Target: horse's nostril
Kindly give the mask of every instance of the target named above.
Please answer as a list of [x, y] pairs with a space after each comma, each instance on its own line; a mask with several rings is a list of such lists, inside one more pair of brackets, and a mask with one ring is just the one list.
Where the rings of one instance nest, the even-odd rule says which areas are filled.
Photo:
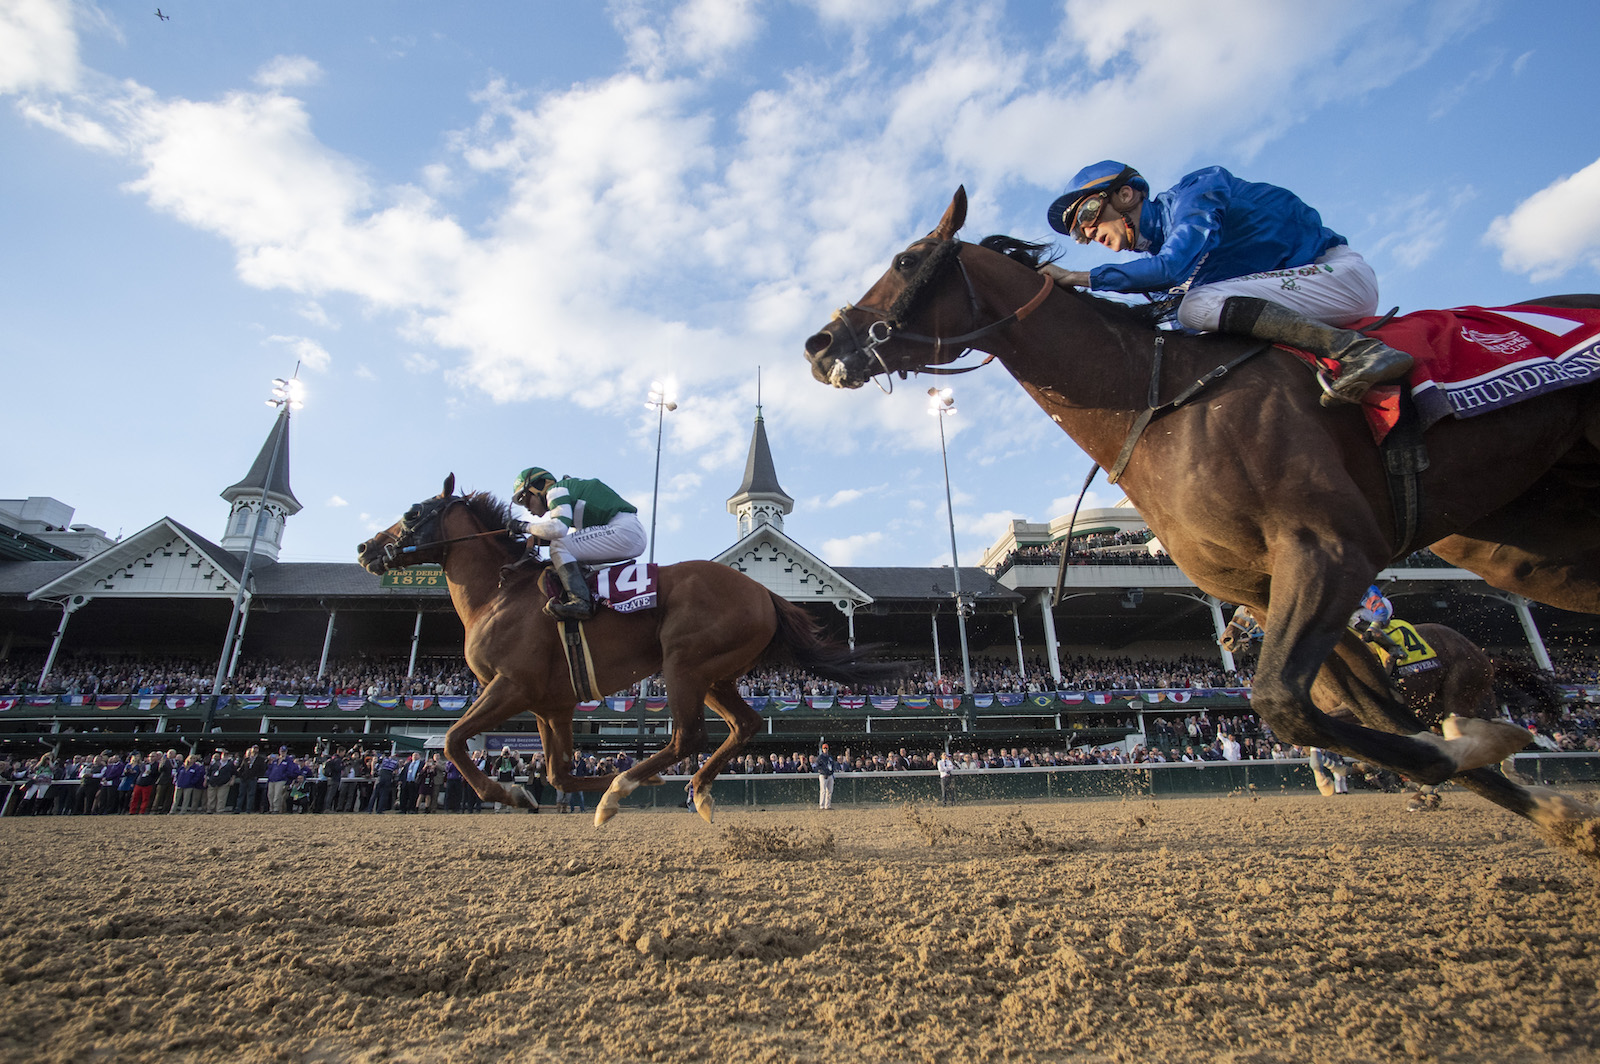
[[814, 334], [806, 341], [805, 348], [809, 357], [814, 358], [825, 353], [832, 344], [833, 336], [825, 331]]

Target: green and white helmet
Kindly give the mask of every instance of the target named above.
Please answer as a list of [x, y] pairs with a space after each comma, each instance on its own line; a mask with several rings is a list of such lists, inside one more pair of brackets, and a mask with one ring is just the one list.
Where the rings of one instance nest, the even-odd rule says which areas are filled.
[[540, 467], [529, 467], [521, 472], [514, 481], [512, 495], [513, 499], [522, 494], [525, 490], [536, 489], [537, 485], [547, 480], [556, 481], [555, 477], [545, 469]]

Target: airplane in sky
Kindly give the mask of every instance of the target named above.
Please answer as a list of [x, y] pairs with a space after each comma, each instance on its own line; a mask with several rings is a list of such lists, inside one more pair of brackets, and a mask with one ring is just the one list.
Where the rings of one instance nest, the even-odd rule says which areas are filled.
[[163, 21], [171, 21], [170, 16], [164, 15], [159, 7], [155, 11], [156, 16]]

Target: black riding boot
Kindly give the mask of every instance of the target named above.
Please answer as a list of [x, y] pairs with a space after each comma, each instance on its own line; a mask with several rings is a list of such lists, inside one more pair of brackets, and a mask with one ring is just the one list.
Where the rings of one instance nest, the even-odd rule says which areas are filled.
[[560, 561], [553, 557], [552, 565], [566, 593], [561, 600], [551, 599], [545, 606], [545, 611], [553, 617], [563, 620], [586, 620], [592, 616], [594, 609], [586, 578], [579, 564], [574, 560]]
[[1339, 361], [1342, 367], [1339, 377], [1321, 398], [1322, 406], [1333, 406], [1340, 402], [1359, 403], [1371, 386], [1401, 378], [1411, 370], [1414, 360], [1410, 355], [1387, 346], [1380, 340], [1318, 322], [1279, 304], [1255, 297], [1231, 297], [1223, 303], [1220, 322], [1221, 331], [1288, 345]]

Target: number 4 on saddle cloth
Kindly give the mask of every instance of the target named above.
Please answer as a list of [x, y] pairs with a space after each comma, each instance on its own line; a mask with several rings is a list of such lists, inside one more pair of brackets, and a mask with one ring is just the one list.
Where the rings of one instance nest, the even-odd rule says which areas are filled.
[[[1415, 363], [1408, 380], [1423, 431], [1446, 416], [1468, 419], [1551, 391], [1600, 380], [1600, 309], [1524, 305], [1498, 308], [1468, 307], [1413, 312], [1378, 325], [1383, 319], [1364, 319], [1346, 327], [1365, 332], [1413, 356]], [[1378, 385], [1369, 390], [1362, 406], [1376, 441], [1381, 443], [1400, 418], [1400, 388], [1395, 385]], [[1337, 374], [1337, 363], [1320, 360], [1305, 351], [1287, 349], [1329, 375]]]
[[1399, 678], [1438, 668], [1441, 664], [1434, 649], [1422, 637], [1410, 623], [1393, 618], [1383, 629], [1386, 636], [1405, 651], [1402, 656], [1395, 657], [1377, 643], [1370, 641], [1366, 644], [1385, 666]]
[[[641, 562], [625, 562], [586, 572], [586, 577], [591, 594], [597, 605], [604, 604], [616, 612], [627, 613], [653, 608], [657, 605], [657, 564]], [[565, 593], [553, 570], [547, 569], [541, 574], [541, 589], [548, 598], [557, 598]]]

